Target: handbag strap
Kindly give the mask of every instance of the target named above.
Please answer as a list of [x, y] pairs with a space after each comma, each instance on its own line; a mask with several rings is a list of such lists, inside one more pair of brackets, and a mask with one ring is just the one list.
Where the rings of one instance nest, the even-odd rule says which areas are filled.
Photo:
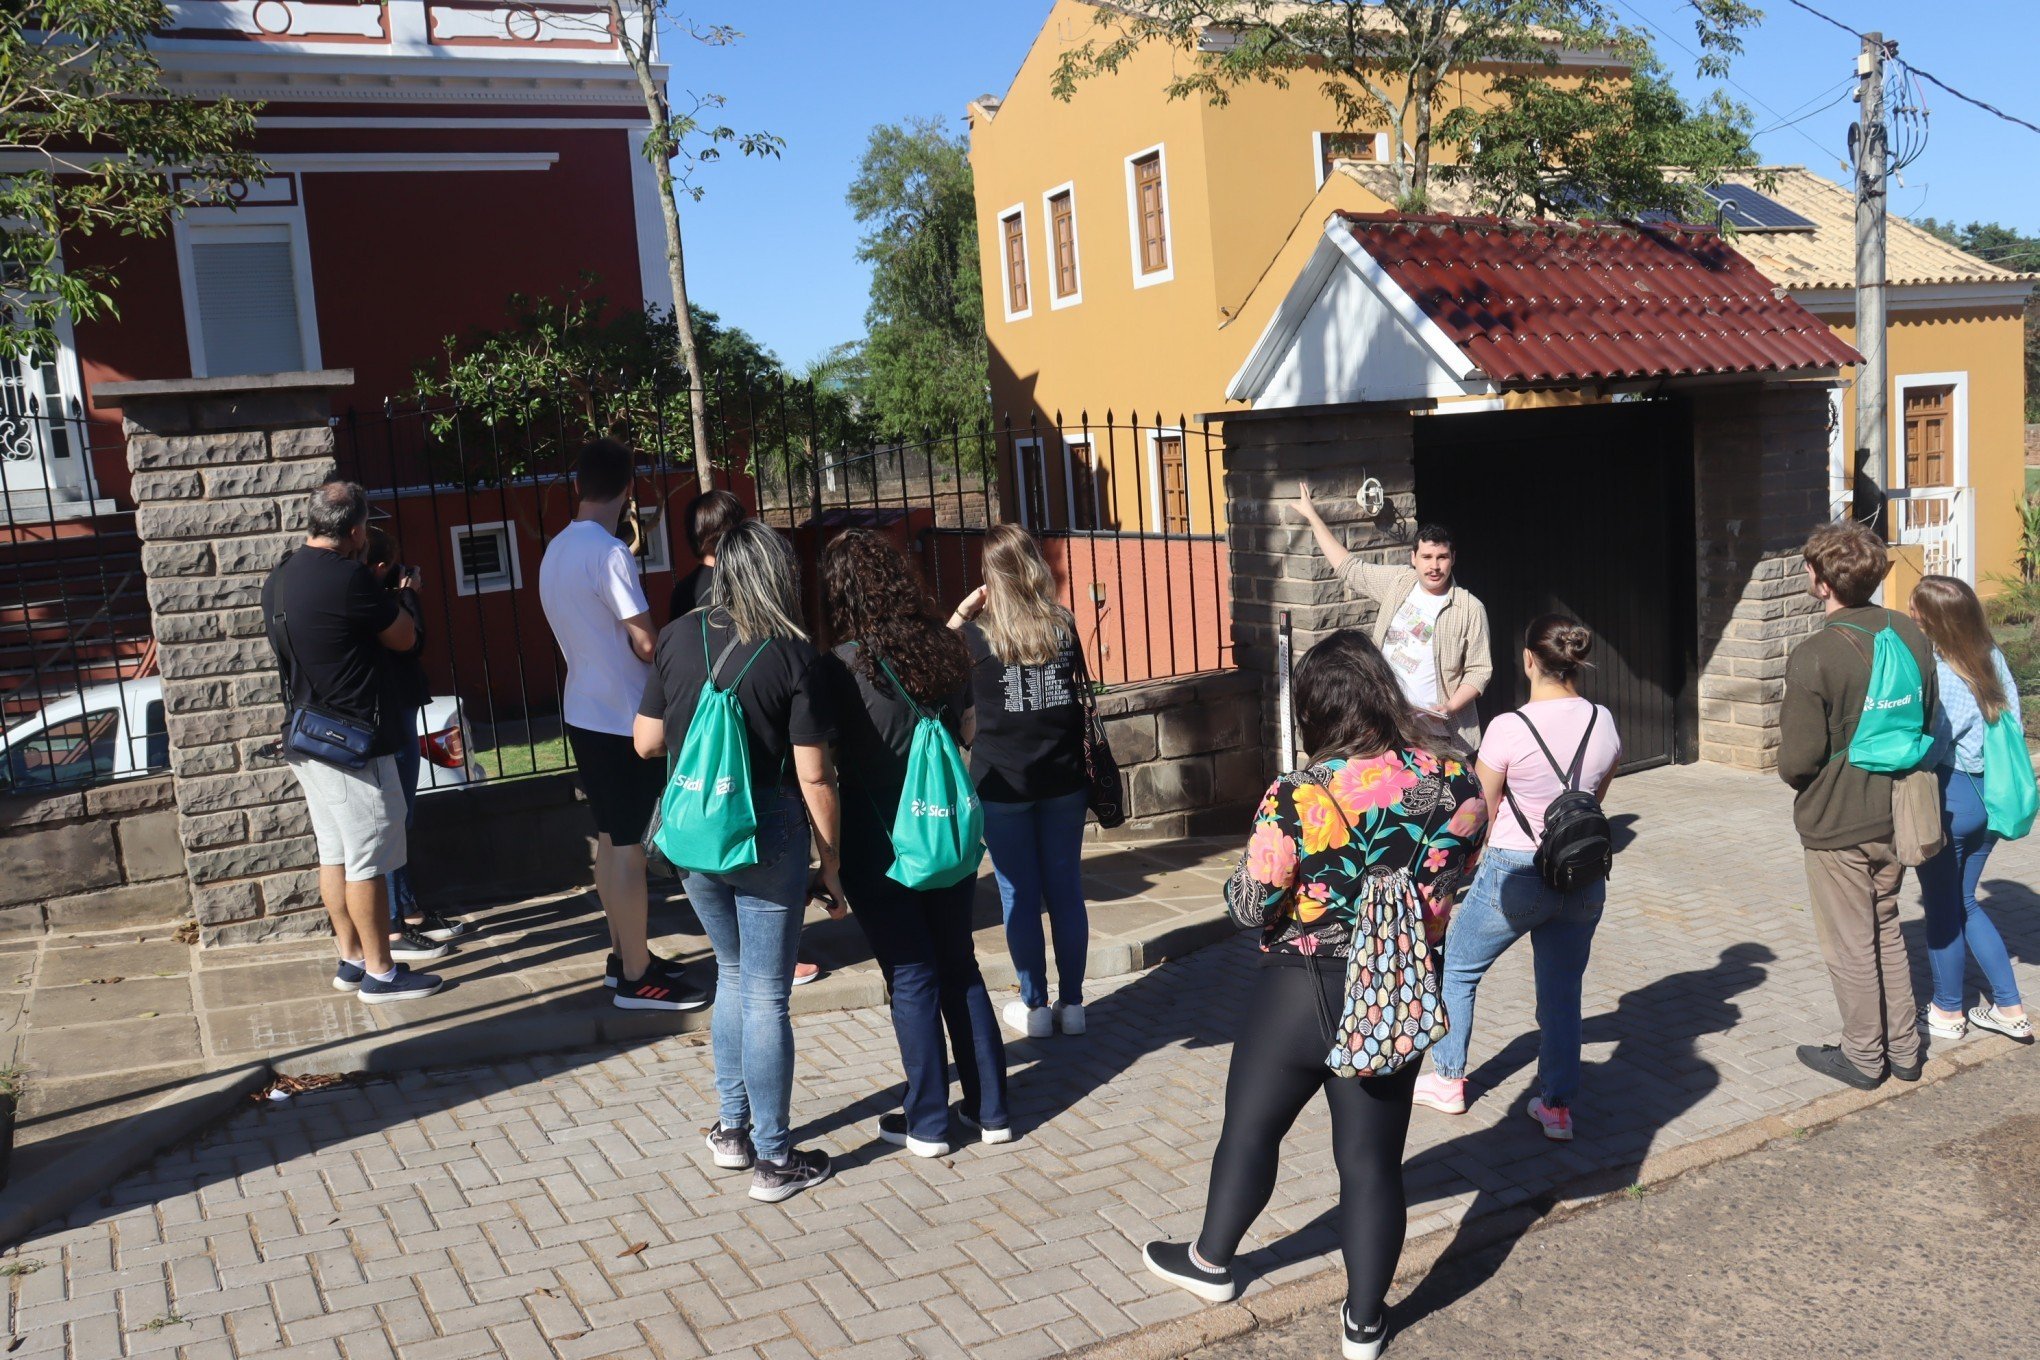
[[[1599, 705], [1590, 705], [1590, 716], [1569, 771], [1562, 767], [1534, 724], [1520, 709], [1513, 712], [1527, 727], [1540, 750], [1560, 780], [1564, 791], [1570, 791], [1578, 786], [1593, 728], [1598, 719]], [[1535, 843], [1538, 837], [1507, 784], [1505, 775], [1504, 797], [1527, 839]]]

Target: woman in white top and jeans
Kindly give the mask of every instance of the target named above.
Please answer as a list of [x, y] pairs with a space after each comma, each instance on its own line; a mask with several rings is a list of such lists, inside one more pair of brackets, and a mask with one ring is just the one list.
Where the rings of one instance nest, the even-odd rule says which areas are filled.
[[1465, 1078], [1478, 984], [1489, 967], [1524, 934], [1531, 936], [1541, 1045], [1539, 1068], [1541, 1091], [1528, 1108], [1550, 1139], [1563, 1142], [1574, 1136], [1570, 1105], [1580, 1081], [1582, 979], [1605, 899], [1605, 880], [1565, 892], [1548, 887], [1533, 863], [1547, 808], [1567, 786], [1555, 763], [1569, 771], [1578, 755], [1580, 787], [1603, 797], [1622, 753], [1618, 734], [1609, 710], [1580, 697], [1576, 681], [1594, 642], [1590, 629], [1563, 615], [1544, 615], [1528, 626], [1522, 663], [1530, 684], [1530, 702], [1490, 724], [1481, 742], [1476, 769], [1489, 815], [1487, 845], [1466, 900], [1455, 914], [1446, 938], [1442, 998], [1450, 1029], [1432, 1053], [1434, 1071], [1417, 1080], [1415, 1102], [1450, 1114], [1466, 1109]]

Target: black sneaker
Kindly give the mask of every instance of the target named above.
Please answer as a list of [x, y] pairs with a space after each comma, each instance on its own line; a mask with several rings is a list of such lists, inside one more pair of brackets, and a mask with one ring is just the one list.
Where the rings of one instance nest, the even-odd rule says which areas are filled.
[[426, 912], [421, 920], [415, 921], [406, 920], [404, 925], [407, 932], [414, 933], [434, 941], [447, 942], [468, 933], [470, 928], [465, 922], [446, 917], [438, 912]]
[[760, 1159], [756, 1162], [749, 1194], [751, 1198], [762, 1202], [777, 1203], [826, 1180], [831, 1172], [831, 1162], [825, 1151], [790, 1149], [785, 1160], [777, 1163]]
[[1207, 1270], [1193, 1259], [1190, 1245], [1156, 1241], [1145, 1244], [1143, 1257], [1151, 1273], [1210, 1302], [1219, 1303], [1229, 1302], [1237, 1295], [1237, 1284], [1230, 1269]]
[[967, 1111], [960, 1102], [952, 1107], [952, 1112], [958, 1123], [967, 1131], [977, 1136], [980, 1141], [986, 1144], [1004, 1144], [1013, 1141], [1014, 1133], [1010, 1125], [986, 1127]]
[[930, 1159], [945, 1156], [952, 1150], [948, 1141], [932, 1141], [915, 1138], [910, 1134], [904, 1112], [892, 1111], [881, 1115], [878, 1122], [879, 1137], [885, 1142], [906, 1148], [911, 1154]]
[[710, 995], [705, 989], [685, 981], [678, 967], [656, 957], [639, 981], [631, 982], [619, 977], [611, 1003], [618, 1009], [684, 1012], [702, 1009], [710, 1003]]
[[1902, 1066], [1894, 1062], [1888, 1062], [1890, 1076], [1900, 1081], [1910, 1083], [1919, 1081], [1923, 1075], [1924, 1059], [1909, 1066]]
[[706, 1144], [712, 1154], [714, 1163], [718, 1168], [736, 1170], [750, 1169], [756, 1161], [754, 1149], [748, 1129], [726, 1129], [719, 1122], [704, 1131]]
[[1884, 1079], [1882, 1075], [1873, 1077], [1863, 1072], [1834, 1045], [1799, 1045], [1796, 1051], [1798, 1060], [1808, 1068], [1860, 1090], [1871, 1090], [1881, 1085]]
[[401, 933], [391, 935], [388, 944], [391, 959], [399, 961], [421, 961], [441, 958], [453, 953], [451, 945], [427, 937], [414, 928], [407, 926]]
[[1382, 1353], [1386, 1337], [1386, 1319], [1385, 1312], [1366, 1328], [1356, 1326], [1349, 1308], [1342, 1303], [1341, 1314], [1343, 1332], [1342, 1345], [1342, 1360], [1378, 1360]]
[[365, 974], [357, 994], [362, 1002], [372, 1004], [379, 1004], [419, 999], [437, 993], [443, 984], [439, 976], [416, 972], [400, 963], [395, 965], [395, 976], [389, 982], [381, 981], [372, 974]]
[[[605, 987], [611, 989], [617, 988], [623, 976], [623, 966], [619, 955], [612, 951], [606, 955], [604, 983]], [[649, 956], [652, 967], [663, 968], [677, 972], [679, 965], [673, 960], [650, 952]]]

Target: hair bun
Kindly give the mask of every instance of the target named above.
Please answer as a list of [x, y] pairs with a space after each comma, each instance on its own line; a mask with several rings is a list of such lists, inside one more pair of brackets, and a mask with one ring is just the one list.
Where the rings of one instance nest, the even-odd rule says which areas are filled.
[[1525, 646], [1535, 657], [1539, 666], [1546, 674], [1561, 680], [1570, 680], [1586, 663], [1595, 641], [1592, 630], [1575, 618], [1559, 614], [1546, 614], [1532, 621], [1525, 633]]

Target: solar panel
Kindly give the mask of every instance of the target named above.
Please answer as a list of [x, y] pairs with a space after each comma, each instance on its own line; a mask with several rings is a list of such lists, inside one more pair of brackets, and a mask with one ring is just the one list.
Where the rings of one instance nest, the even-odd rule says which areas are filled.
[[1743, 231], [1812, 231], [1815, 225], [1811, 220], [1786, 208], [1775, 200], [1754, 189], [1738, 185], [1701, 187], [1701, 191], [1718, 206], [1722, 221]]

